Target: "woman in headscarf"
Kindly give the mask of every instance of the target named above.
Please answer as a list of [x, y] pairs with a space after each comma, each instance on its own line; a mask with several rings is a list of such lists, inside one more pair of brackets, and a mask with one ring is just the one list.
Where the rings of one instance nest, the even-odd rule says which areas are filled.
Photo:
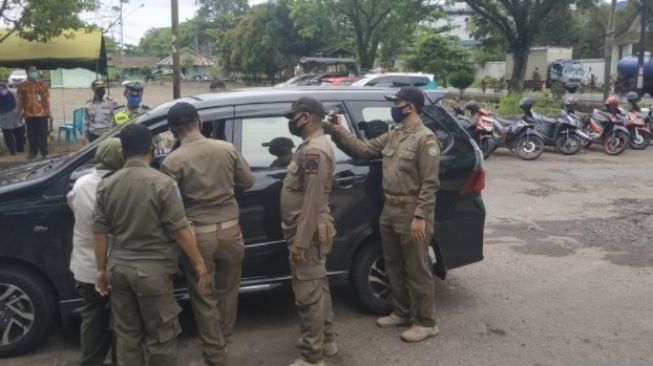
[[0, 83], [0, 129], [2, 129], [3, 136], [9, 152], [14, 156], [17, 152], [21, 153], [24, 151], [25, 133], [25, 127], [20, 114], [20, 109], [17, 105], [17, 100], [13, 94], [5, 83]]

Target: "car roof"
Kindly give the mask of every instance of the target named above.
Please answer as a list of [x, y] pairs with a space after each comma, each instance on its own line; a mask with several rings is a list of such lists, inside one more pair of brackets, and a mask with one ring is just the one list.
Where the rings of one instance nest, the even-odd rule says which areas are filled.
[[388, 76], [407, 76], [416, 77], [414, 76], [421, 77], [419, 76], [426, 77], [431, 79], [435, 76], [433, 74], [417, 72], [410, 73], [406, 72], [385, 72], [387, 73], [373, 74], [366, 74], [365, 77], [368, 78], [372, 78]]
[[[306, 86], [290, 87], [270, 87], [239, 89], [233, 91], [195, 95], [164, 103], [154, 108], [144, 116], [144, 119], [156, 118], [165, 115], [170, 107], [180, 101], [191, 103], [199, 110], [213, 108], [218, 106], [252, 104], [291, 102], [303, 96], [309, 95], [323, 101], [336, 100], [384, 100], [384, 96], [395, 93], [397, 88], [365, 87], [344, 86], [340, 87], [328, 86]], [[446, 91], [438, 90], [424, 90], [431, 100], [436, 101], [446, 95]]]

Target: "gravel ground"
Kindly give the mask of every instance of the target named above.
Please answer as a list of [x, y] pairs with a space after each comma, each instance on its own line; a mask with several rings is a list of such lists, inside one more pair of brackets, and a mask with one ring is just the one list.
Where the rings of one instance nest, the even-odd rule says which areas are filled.
[[[653, 364], [653, 306], [653, 249], [651, 245], [653, 218], [653, 151], [627, 151], [621, 156], [609, 157], [597, 148], [568, 158], [548, 151], [537, 162], [520, 161], [506, 151], [499, 151], [486, 162], [487, 179], [484, 197], [487, 209], [485, 261], [452, 271], [446, 281], [437, 281], [435, 288], [437, 312], [442, 335], [420, 344], [407, 345], [399, 340], [400, 329], [382, 330], [375, 327], [374, 317], [361, 311], [346, 289], [335, 289], [334, 297], [340, 354], [328, 361], [328, 365], [354, 366], [363, 365], [418, 365], [615, 366], [647, 366]], [[229, 348], [231, 365], [288, 365], [297, 354], [294, 343], [299, 333], [291, 292], [283, 290], [243, 296], [234, 342]], [[44, 345], [27, 355], [1, 361], [4, 366], [33, 365], [75, 365], [79, 347], [78, 323], [54, 331]], [[180, 341], [180, 366], [200, 357], [197, 334], [187, 307], [181, 319], [185, 332]]]

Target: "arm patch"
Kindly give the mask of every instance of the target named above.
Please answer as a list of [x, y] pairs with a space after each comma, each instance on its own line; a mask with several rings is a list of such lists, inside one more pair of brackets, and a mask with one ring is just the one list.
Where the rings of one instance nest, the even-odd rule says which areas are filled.
[[319, 159], [320, 155], [318, 154], [305, 154], [304, 157], [304, 168], [305, 174], [318, 174], [319, 163]]

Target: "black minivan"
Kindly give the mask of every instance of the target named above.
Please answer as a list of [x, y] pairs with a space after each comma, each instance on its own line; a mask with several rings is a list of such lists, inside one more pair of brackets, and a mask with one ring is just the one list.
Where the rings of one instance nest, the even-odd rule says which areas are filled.
[[[76, 179], [88, 172], [92, 165], [97, 141], [78, 151], [0, 172], [0, 320], [0, 356], [24, 352], [33, 348], [44, 338], [55, 321], [68, 322], [81, 305], [69, 267], [72, 240], [73, 215], [66, 203], [66, 196]], [[251, 189], [236, 192], [241, 211], [240, 222], [245, 240], [246, 249], [241, 290], [247, 292], [268, 290], [289, 284], [288, 254], [280, 226], [279, 197], [285, 170], [272, 162], [277, 158], [269, 153], [269, 141], [279, 137], [290, 138], [297, 147], [300, 142], [289, 133], [283, 113], [299, 97], [309, 95], [322, 101], [327, 110], [337, 111], [347, 123], [346, 127], [365, 138], [360, 122], [387, 121], [391, 125], [390, 103], [383, 98], [393, 89], [371, 88], [330, 88], [310, 87], [250, 89], [226, 93], [201, 95], [182, 99], [197, 106], [203, 122], [203, 133], [208, 137], [230, 141], [240, 150], [249, 163], [256, 177], [256, 183]], [[482, 260], [485, 211], [481, 195], [485, 180], [480, 151], [469, 135], [440, 104], [441, 91], [429, 91], [423, 118], [426, 125], [436, 133], [443, 146], [440, 171], [441, 189], [437, 196], [435, 236], [431, 244], [434, 273], [444, 280], [448, 270]], [[330, 202], [338, 233], [333, 251], [328, 260], [328, 274], [333, 285], [348, 284], [366, 309], [376, 313], [389, 311], [388, 291], [380, 247], [377, 221], [382, 207], [380, 160], [356, 160], [336, 148], [336, 176]], [[173, 101], [153, 109], [136, 122], [149, 126], [155, 136], [157, 159], [165, 157], [176, 141], [167, 129], [166, 114]], [[181, 281], [175, 289], [179, 297], [184, 299], [186, 291]], [[116, 135], [117, 129], [106, 135]]]

